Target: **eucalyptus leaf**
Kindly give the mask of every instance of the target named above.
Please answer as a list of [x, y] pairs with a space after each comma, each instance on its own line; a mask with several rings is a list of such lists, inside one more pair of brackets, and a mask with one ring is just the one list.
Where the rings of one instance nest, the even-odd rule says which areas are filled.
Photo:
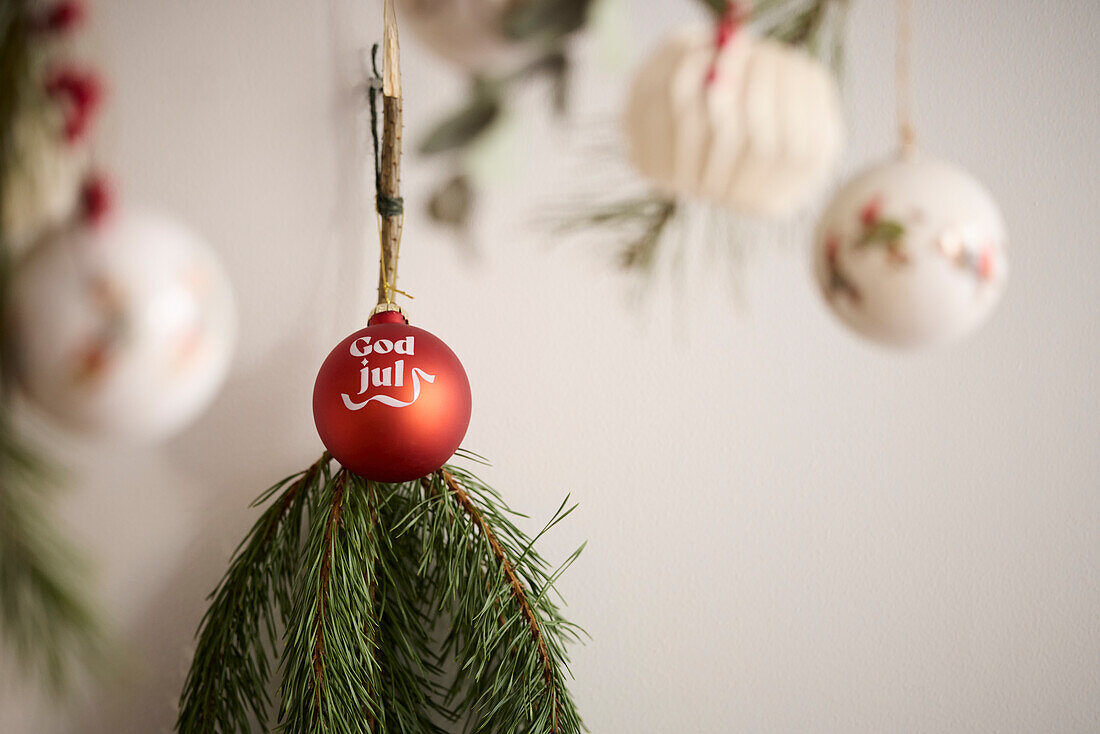
[[591, 0], [526, 0], [528, 1], [515, 3], [504, 18], [504, 27], [505, 35], [514, 40], [525, 40], [537, 37], [554, 37], [567, 35], [583, 26]]
[[485, 133], [499, 117], [501, 112], [501, 103], [496, 95], [479, 91], [466, 106], [437, 125], [426, 137], [419, 147], [422, 154], [436, 154], [465, 147]]
[[451, 178], [433, 193], [429, 202], [428, 211], [430, 217], [438, 223], [457, 228], [463, 228], [467, 225], [473, 205], [474, 191], [467, 176], [459, 174]]
[[905, 229], [903, 225], [895, 221], [889, 220], [880, 220], [871, 225], [864, 233], [862, 237], [859, 241], [860, 245], [869, 245], [876, 244], [893, 247], [897, 242], [905, 233]]
[[541, 67], [549, 74], [552, 85], [553, 110], [559, 115], [565, 114], [568, 108], [569, 96], [569, 59], [565, 54], [559, 51], [549, 55], [543, 59]]
[[704, 5], [720, 16], [726, 12], [728, 7], [728, 0], [700, 0]]

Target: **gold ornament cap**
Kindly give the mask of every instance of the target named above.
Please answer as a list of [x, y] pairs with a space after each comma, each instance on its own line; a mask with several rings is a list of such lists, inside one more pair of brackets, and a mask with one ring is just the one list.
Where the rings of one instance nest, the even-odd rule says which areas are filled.
[[408, 322], [408, 314], [406, 310], [396, 303], [390, 302], [377, 304], [371, 311], [371, 318], [379, 314], [389, 312], [395, 312], [399, 314]]

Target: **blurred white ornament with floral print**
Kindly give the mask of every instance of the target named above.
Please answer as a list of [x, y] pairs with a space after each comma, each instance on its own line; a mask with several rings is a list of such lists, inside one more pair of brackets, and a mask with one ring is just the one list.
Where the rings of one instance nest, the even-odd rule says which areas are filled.
[[843, 145], [843, 122], [836, 81], [827, 67], [803, 51], [776, 40], [758, 38], [734, 16], [727, 16], [714, 31], [703, 28], [681, 32], [665, 42], [639, 70], [630, 93], [623, 124], [631, 158], [636, 168], [666, 194], [703, 200], [750, 214], [773, 216], [789, 214], [807, 201], [835, 165]]
[[886, 344], [903, 347], [931, 344], [961, 337], [981, 324], [989, 315], [1002, 294], [1007, 275], [1005, 223], [992, 197], [978, 181], [955, 165], [911, 153], [867, 169], [844, 186], [826, 209], [817, 228], [814, 262], [817, 280], [830, 307], [846, 324], [864, 336]]
[[188, 229], [154, 214], [118, 212], [76, 224], [36, 244], [17, 268], [11, 287], [12, 349], [17, 378], [29, 400], [66, 427], [101, 436], [144, 442], [165, 438], [192, 422], [209, 403], [224, 380], [230, 362], [236, 329], [236, 312], [229, 279], [209, 248]]

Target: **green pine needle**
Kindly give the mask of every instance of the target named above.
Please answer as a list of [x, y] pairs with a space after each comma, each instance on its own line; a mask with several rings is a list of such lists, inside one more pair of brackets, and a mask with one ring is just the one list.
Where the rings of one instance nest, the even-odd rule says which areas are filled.
[[[431, 578], [436, 592], [433, 604], [436, 614], [451, 619], [451, 629], [444, 645], [444, 655], [453, 654], [461, 665], [448, 694], [448, 701], [468, 717], [467, 731], [479, 734], [531, 733], [546, 734], [582, 732], [581, 717], [565, 684], [570, 677], [566, 644], [580, 640], [581, 629], [565, 620], [551, 595], [556, 580], [583, 550], [578, 548], [560, 568], [552, 569], [533, 548], [533, 544], [513, 522], [499, 495], [471, 474], [449, 467], [424, 483], [428, 498], [414, 519], [425, 530], [424, 555], [419, 568]], [[565, 502], [537, 538], [574, 510]]]

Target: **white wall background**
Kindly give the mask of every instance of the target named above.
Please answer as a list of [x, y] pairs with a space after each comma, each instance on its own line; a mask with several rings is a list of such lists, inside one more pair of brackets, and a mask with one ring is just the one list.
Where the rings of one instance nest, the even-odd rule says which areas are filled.
[[[602, 65], [591, 44], [582, 45], [574, 121], [560, 126], [543, 121], [545, 89], [524, 100], [532, 119], [514, 129], [512, 165], [489, 190], [477, 225], [483, 256], [473, 264], [422, 217], [409, 217], [401, 271], [416, 321], [444, 337], [464, 359], [476, 396], [468, 446], [496, 460], [487, 476], [519, 508], [544, 519], [570, 491], [582, 508], [544, 544], [553, 559], [588, 538], [590, 548], [561, 583], [575, 617], [595, 638], [575, 654], [576, 694], [595, 734], [693, 734], [823, 732], [1100, 732], [1100, 249], [1098, 108], [1100, 12], [1095, 2], [915, 2], [915, 99], [923, 147], [962, 163], [988, 184], [1002, 206], [1011, 231], [1013, 278], [993, 321], [972, 339], [952, 348], [902, 357], [873, 348], [844, 333], [819, 304], [801, 248], [764, 247], [751, 261], [740, 307], [721, 273], [653, 294], [642, 311], [629, 305], [605, 249], [584, 240], [558, 246], [532, 223], [576, 190], [599, 188], [598, 168], [585, 162], [583, 139], [610, 130], [629, 70]], [[244, 328], [235, 371], [218, 404], [189, 432], [160, 450], [138, 450], [58, 442], [77, 478], [63, 511], [99, 565], [101, 594], [125, 650], [127, 675], [69, 708], [43, 702], [12, 681], [0, 699], [0, 731], [12, 734], [147, 734], [168, 731], [205, 597], [255, 513], [245, 506], [263, 487], [310, 461], [319, 451], [308, 406], [315, 369], [331, 345], [362, 322], [375, 277], [357, 114], [358, 50], [380, 36], [379, 8], [369, 0], [315, 2], [102, 0], [97, 7], [94, 51], [111, 78], [111, 109], [101, 152], [131, 201], [159, 205], [205, 233], [221, 252], [239, 291]], [[848, 58], [849, 170], [883, 154], [892, 146], [892, 2], [855, 2]], [[461, 94], [461, 82], [404, 33], [407, 131], [413, 140]], [[701, 14], [690, 0], [625, 0], [625, 36], [633, 63], [670, 29]], [[407, 197], [415, 211], [440, 169], [413, 158], [406, 167]]]

